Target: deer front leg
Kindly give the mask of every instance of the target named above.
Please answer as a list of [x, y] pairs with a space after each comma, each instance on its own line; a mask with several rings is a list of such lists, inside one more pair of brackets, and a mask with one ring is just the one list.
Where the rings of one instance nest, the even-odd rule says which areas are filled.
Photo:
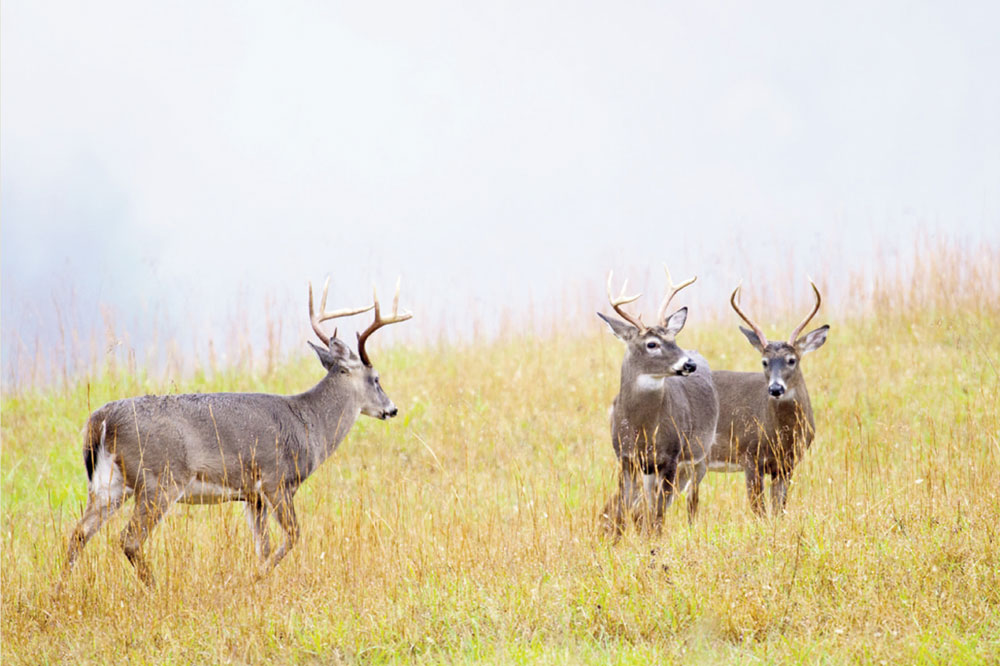
[[268, 507], [265, 499], [259, 495], [255, 495], [247, 500], [245, 504], [246, 517], [254, 543], [256, 555], [262, 564], [267, 560], [271, 551], [268, 529]]
[[784, 514], [787, 497], [787, 490], [791, 474], [791, 470], [782, 470], [772, 475], [771, 485], [770, 489], [771, 493], [772, 513], [773, 516], [780, 516]]
[[280, 547], [260, 566], [258, 579], [267, 575], [293, 547], [299, 538], [299, 528], [292, 500], [291, 492], [283, 490], [270, 500], [272, 510], [279, 524], [285, 532], [286, 538]]
[[763, 500], [762, 478], [761, 471], [756, 465], [750, 464], [744, 467], [748, 498], [752, 511], [759, 517], [764, 517], [766, 512]]
[[121, 536], [121, 545], [126, 556], [135, 569], [141, 581], [149, 588], [155, 587], [155, 580], [142, 551], [142, 545], [153, 529], [183, 490], [174, 484], [153, 482], [137, 485], [135, 495], [135, 507], [132, 515]]
[[618, 479], [618, 487], [615, 493], [607, 503], [602, 511], [602, 521], [605, 532], [612, 538], [615, 543], [620, 539], [624, 532], [626, 511], [632, 515], [634, 506], [637, 502], [639, 495], [638, 480], [633, 463], [628, 459], [622, 459]]
[[690, 480], [687, 490], [687, 505], [689, 525], [693, 523], [697, 513], [699, 502], [699, 487], [702, 480], [707, 472], [707, 464], [702, 461], [693, 466], [693, 469], [689, 468]]
[[666, 509], [671, 505], [677, 492], [678, 474], [677, 462], [669, 462], [657, 472], [656, 476], [658, 481], [654, 497], [655, 503], [653, 517], [650, 529], [651, 534], [658, 535], [662, 532], [662, 526]]

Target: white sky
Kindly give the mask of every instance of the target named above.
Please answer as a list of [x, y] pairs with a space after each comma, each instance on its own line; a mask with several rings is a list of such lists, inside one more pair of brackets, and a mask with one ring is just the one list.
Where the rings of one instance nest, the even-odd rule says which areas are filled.
[[700, 273], [701, 301], [719, 301], [740, 277], [802, 281], [843, 261], [863, 265], [884, 250], [907, 245], [917, 226], [974, 242], [995, 241], [1000, 219], [1000, 4], [992, 3], [839, 2], [835, 3], [525, 2], [521, 3], [133, 2], [60, 2], [5, 0], [0, 21], [0, 193], [2, 204], [2, 320], [5, 379], [12, 341], [49, 340], [55, 300], [73, 327], [99, 326], [99, 305], [110, 305], [142, 344], [144, 320], [156, 313], [161, 328], [181, 339], [221, 335], [239, 302], [254, 321], [266, 296], [276, 300], [290, 342], [308, 333], [303, 284], [334, 274], [333, 304], [363, 302], [374, 280], [388, 289], [398, 273], [404, 276], [403, 301], [418, 310], [412, 331], [466, 333], [468, 311], [488, 319], [501, 309], [545, 308], [571, 287], [587, 286], [585, 301], [601, 307], [606, 268], [640, 278], [668, 260], [676, 276]]

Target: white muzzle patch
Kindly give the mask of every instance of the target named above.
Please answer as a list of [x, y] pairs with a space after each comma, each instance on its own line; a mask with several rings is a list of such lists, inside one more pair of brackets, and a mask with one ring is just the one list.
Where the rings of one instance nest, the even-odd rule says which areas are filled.
[[690, 362], [690, 357], [684, 356], [671, 366], [671, 368], [674, 372], [679, 374], [682, 373], [683, 369], [686, 364]]

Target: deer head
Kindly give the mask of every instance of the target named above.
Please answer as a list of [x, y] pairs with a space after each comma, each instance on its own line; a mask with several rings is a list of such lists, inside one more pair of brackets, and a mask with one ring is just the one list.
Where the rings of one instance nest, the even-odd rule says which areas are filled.
[[695, 277], [675, 286], [667, 270], [668, 292], [661, 304], [657, 317], [657, 323], [647, 328], [640, 317], [633, 317], [623, 309], [624, 305], [635, 301], [642, 295], [626, 296], [627, 279], [623, 285], [618, 297], [612, 295], [612, 272], [608, 275], [607, 291], [610, 304], [623, 321], [598, 313], [599, 317], [607, 323], [617, 337], [627, 344], [627, 349], [622, 368], [623, 387], [627, 382], [634, 383], [641, 388], [644, 383], [656, 384], [665, 377], [676, 375], [686, 376], [695, 371], [698, 367], [676, 343], [676, 336], [682, 329], [687, 319], [687, 308], [683, 307], [668, 316], [667, 312], [669, 304], [678, 292], [695, 281]]
[[[394, 294], [392, 314], [387, 318], [382, 318], [377, 293], [373, 293], [373, 304], [365, 307], [344, 309], [331, 312], [325, 312], [329, 278], [324, 285], [320, 306], [321, 313], [314, 312], [312, 287], [310, 282], [309, 289], [309, 312], [313, 329], [319, 339], [324, 343], [323, 347], [310, 343], [328, 374], [353, 387], [353, 392], [359, 399], [361, 413], [382, 420], [395, 416], [398, 410], [381, 387], [378, 372], [372, 365], [365, 349], [365, 343], [373, 332], [386, 325], [401, 322], [411, 318], [411, 313], [398, 314], [399, 280]], [[374, 309], [374, 322], [362, 333], [358, 334], [357, 354], [345, 343], [338, 338], [336, 328], [333, 335], [328, 337], [320, 326], [322, 322], [332, 319], [361, 313]]]
[[822, 326], [800, 337], [798, 336], [818, 311], [821, 303], [820, 293], [814, 282], [810, 280], [816, 301], [813, 309], [792, 332], [787, 341], [768, 342], [760, 327], [751, 320], [739, 307], [740, 285], [731, 294], [731, 305], [737, 314], [749, 325], [750, 329], [741, 326], [740, 329], [754, 348], [761, 353], [763, 371], [767, 379], [768, 393], [772, 399], [794, 399], [794, 389], [802, 380], [800, 365], [801, 356], [822, 346], [826, 341], [829, 325]]

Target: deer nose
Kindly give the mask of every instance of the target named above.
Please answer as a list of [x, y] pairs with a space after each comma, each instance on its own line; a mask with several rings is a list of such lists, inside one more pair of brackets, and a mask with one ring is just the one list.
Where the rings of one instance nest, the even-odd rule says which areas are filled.
[[697, 370], [697, 365], [689, 360], [684, 363], [682, 370], [685, 375], [693, 373]]
[[777, 383], [772, 383], [769, 387], [769, 394], [773, 397], [779, 397], [783, 395], [785, 391], [785, 387]]
[[398, 414], [398, 409], [395, 407], [391, 408], [393, 409], [387, 411], [386, 413], [387, 417], [394, 417]]

